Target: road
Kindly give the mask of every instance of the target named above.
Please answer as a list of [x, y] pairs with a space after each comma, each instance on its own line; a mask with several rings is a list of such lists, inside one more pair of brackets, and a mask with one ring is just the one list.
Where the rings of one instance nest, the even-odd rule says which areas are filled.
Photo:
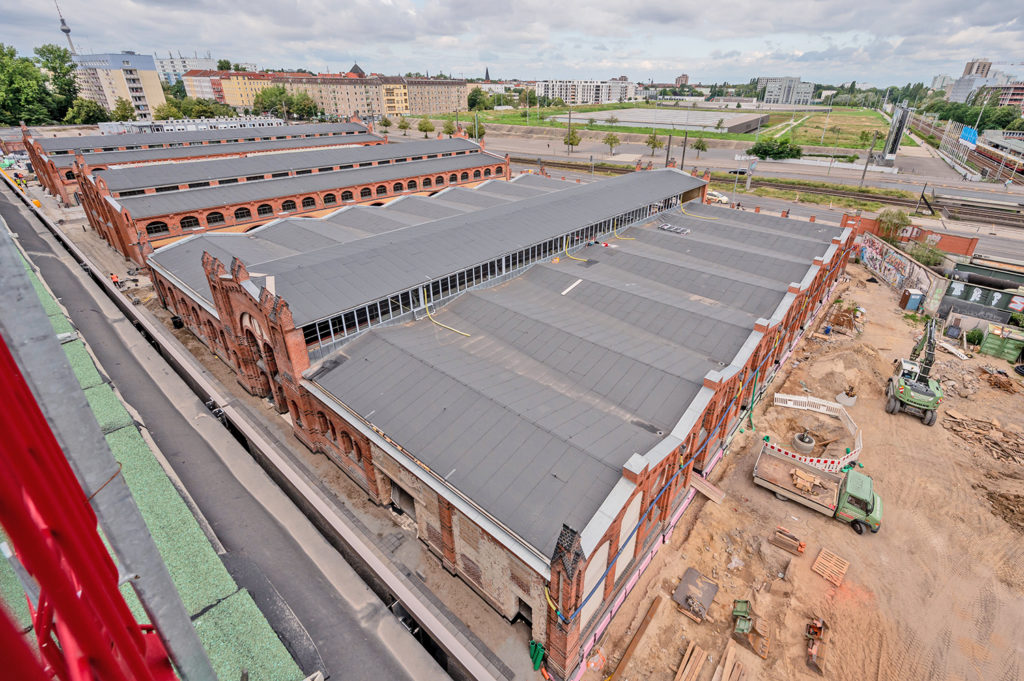
[[238, 584], [251, 592], [254, 599], [305, 673], [321, 670], [330, 678], [357, 681], [386, 678], [415, 680], [447, 678], [430, 656], [404, 629], [348, 565], [215, 419], [103, 294], [5, 186], [0, 191], [0, 213], [67, 311], [73, 322], [96, 355], [102, 367], [131, 407], [138, 412], [150, 434], [198, 506], [224, 549], [221, 558]]

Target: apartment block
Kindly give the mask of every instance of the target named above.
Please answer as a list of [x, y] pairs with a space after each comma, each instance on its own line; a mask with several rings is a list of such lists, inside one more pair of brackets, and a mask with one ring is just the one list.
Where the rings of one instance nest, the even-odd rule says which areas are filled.
[[170, 56], [166, 58], [155, 57], [156, 67], [161, 81], [171, 85], [181, 81], [184, 74], [194, 70], [215, 70], [218, 62], [213, 58], [183, 57], [179, 55], [178, 57]]
[[121, 53], [78, 55], [71, 56], [77, 65], [76, 77], [82, 98], [96, 102], [108, 110], [113, 110], [119, 97], [128, 100], [132, 105], [139, 120], [152, 120], [152, 110], [165, 103], [165, 99], [154, 59], [148, 55], [140, 55], [130, 51]]
[[813, 96], [814, 88], [814, 83], [800, 81], [800, 77], [759, 77], [758, 82], [758, 90], [764, 90], [763, 101], [768, 104], [799, 105], [809, 105]]
[[567, 104], [599, 104], [626, 101], [635, 99], [637, 95], [636, 84], [621, 78], [606, 81], [588, 80], [556, 80], [538, 81], [536, 85], [536, 91], [539, 97], [548, 97], [552, 99], [561, 99]]

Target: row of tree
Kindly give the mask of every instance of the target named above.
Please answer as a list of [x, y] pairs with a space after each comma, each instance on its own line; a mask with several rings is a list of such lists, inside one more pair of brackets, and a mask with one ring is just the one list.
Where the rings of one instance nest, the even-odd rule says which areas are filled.
[[273, 86], [262, 90], [255, 95], [252, 111], [256, 113], [267, 113], [286, 119], [290, 118], [311, 119], [323, 117], [325, 114], [307, 92], [290, 93], [282, 86]]
[[[485, 135], [486, 131], [484, 125], [475, 122], [461, 125], [470, 137], [479, 139]], [[416, 129], [423, 133], [425, 138], [437, 129], [432, 121], [426, 118], [420, 118]], [[454, 121], [446, 120], [442, 127], [442, 133], [450, 136], [455, 134], [457, 130]], [[408, 135], [408, 131], [412, 126], [409, 120], [403, 116], [395, 127], [402, 131], [402, 135]], [[386, 133], [394, 124], [389, 118], [383, 117], [376, 125]]]
[[64, 121], [70, 111], [76, 104], [78, 88], [74, 73], [76, 67], [68, 50], [53, 44], [42, 45], [34, 49], [34, 57], [18, 56], [14, 47], [0, 43], [0, 125], [17, 126], [21, 121], [35, 125]]
[[923, 108], [924, 113], [935, 113], [940, 120], [953, 121], [984, 130], [996, 129], [1001, 130], [1024, 130], [1024, 120], [1021, 116], [1020, 108], [1013, 106], [998, 106], [999, 93], [992, 93], [986, 102], [983, 96], [979, 103], [976, 96], [974, 105], [964, 103], [948, 102], [941, 100], [932, 102]]

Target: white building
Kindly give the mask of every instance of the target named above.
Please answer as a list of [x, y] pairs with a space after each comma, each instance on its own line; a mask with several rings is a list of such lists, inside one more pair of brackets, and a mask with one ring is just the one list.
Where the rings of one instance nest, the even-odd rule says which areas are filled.
[[146, 133], [157, 132], [175, 132], [220, 129], [234, 129], [284, 126], [286, 121], [277, 117], [265, 116], [238, 116], [236, 117], [221, 117], [194, 119], [173, 119], [154, 121], [102, 122], [98, 124], [101, 135]]
[[799, 77], [759, 77], [757, 85], [758, 91], [764, 90], [763, 101], [767, 104], [800, 105], [810, 105], [814, 91], [814, 84], [809, 82], [802, 82]]
[[169, 56], [168, 58], [155, 57], [156, 68], [161, 81], [171, 85], [181, 80], [183, 74], [191, 70], [211, 70], [216, 69], [217, 60], [208, 57], [204, 58], [194, 57], [182, 57], [179, 53], [178, 57]]
[[131, 103], [139, 120], [152, 120], [152, 110], [166, 102], [153, 57], [128, 51], [121, 53], [82, 55], [71, 55], [77, 66], [76, 79], [79, 86], [79, 96], [98, 103], [109, 111], [114, 109], [118, 99], [126, 99]]
[[955, 81], [947, 90], [946, 100], [950, 102], [966, 103], [980, 88], [994, 84], [991, 79], [977, 76], [963, 76]]
[[936, 91], [941, 90], [946, 90], [955, 80], [949, 75], [945, 74], [941, 74], [934, 77], [931, 84], [931, 89]]
[[637, 98], [637, 87], [635, 83], [618, 79], [608, 81], [586, 80], [556, 80], [538, 81], [535, 86], [538, 97], [548, 97], [552, 99], [561, 99], [567, 104], [601, 104], [632, 100]]

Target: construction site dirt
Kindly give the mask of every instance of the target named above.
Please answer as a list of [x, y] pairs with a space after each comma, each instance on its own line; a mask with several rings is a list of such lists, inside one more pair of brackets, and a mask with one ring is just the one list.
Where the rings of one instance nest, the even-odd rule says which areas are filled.
[[[1021, 384], [1007, 363], [978, 355], [966, 360], [940, 354], [937, 375], [959, 384], [944, 399], [934, 428], [909, 414], [884, 412], [884, 389], [894, 358], [907, 357], [923, 325], [897, 308], [898, 294], [882, 284], [868, 282], [869, 272], [853, 263], [839, 292], [844, 309], [855, 303], [864, 312], [856, 328], [826, 335], [814, 328], [755, 408], [752, 428], [747, 420], [711, 480], [727, 494], [720, 505], [707, 500], [673, 534], [670, 550], [660, 552], [622, 608], [635, 616], [615, 619], [598, 647], [605, 664], [587, 671], [587, 681], [600, 681], [615, 672], [623, 652], [655, 596], [670, 597], [689, 566], [720, 586], [704, 622], [699, 625], [674, 607], [660, 607], [625, 669], [618, 671], [620, 680], [672, 681], [691, 641], [710, 657], [696, 678], [702, 681], [731, 678], [719, 669], [734, 629], [733, 600], [748, 600], [753, 611], [769, 624], [769, 649], [765, 660], [754, 654], [743, 640], [739, 649], [747, 679], [777, 681], [818, 678], [865, 681], [1024, 680], [1024, 460], [1019, 456], [1024, 412], [1024, 392], [1007, 393], [982, 378], [984, 365], [1006, 369], [1019, 392]], [[862, 431], [864, 448], [859, 459], [885, 505], [880, 532], [858, 536], [849, 527], [753, 486], [751, 474], [764, 434], [788, 447], [793, 433], [809, 427], [824, 435], [828, 416], [805, 422], [807, 414], [772, 405], [774, 392], [831, 399], [853, 385], [858, 400], [846, 409]], [[810, 568], [824, 548], [850, 564], [838, 588]], [[817, 650], [823, 677], [808, 667], [806, 629], [814, 617], [827, 622], [824, 640]], [[798, 556], [768, 542], [779, 525], [807, 544]]]

